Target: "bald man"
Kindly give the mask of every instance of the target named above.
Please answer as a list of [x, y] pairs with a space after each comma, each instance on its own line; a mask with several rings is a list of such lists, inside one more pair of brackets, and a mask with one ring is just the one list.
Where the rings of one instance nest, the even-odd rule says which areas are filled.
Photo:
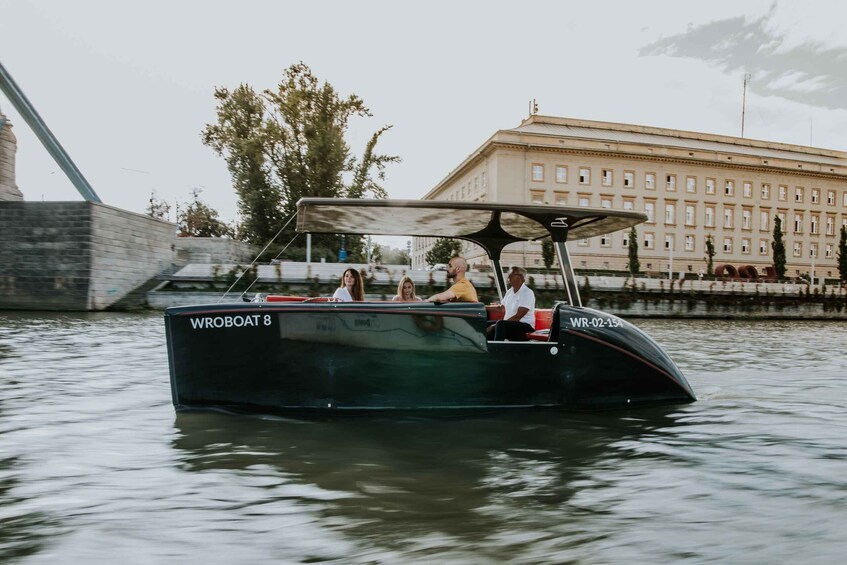
[[454, 283], [450, 288], [443, 292], [433, 295], [427, 299], [431, 302], [446, 302], [450, 301], [467, 302], [478, 302], [477, 293], [472, 283], [466, 278], [465, 274], [467, 270], [467, 263], [465, 259], [459, 256], [453, 256], [447, 264], [447, 277], [453, 279]]

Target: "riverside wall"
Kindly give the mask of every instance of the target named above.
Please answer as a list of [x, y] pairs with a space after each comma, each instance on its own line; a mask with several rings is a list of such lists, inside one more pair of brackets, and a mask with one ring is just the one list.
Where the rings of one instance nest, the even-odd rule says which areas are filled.
[[87, 311], [104, 310], [152, 278], [172, 268], [176, 252], [174, 224], [98, 203], [82, 202], [28, 202], [0, 201], [0, 309]]
[[[836, 286], [784, 283], [761, 283], [727, 280], [692, 280], [671, 282], [666, 279], [579, 275], [578, 279], [583, 305], [627, 318], [647, 317], [847, 320], [847, 289]], [[191, 264], [170, 276], [154, 291], [147, 294], [147, 306], [156, 309], [182, 305], [242, 300], [242, 294], [249, 299], [256, 293], [271, 293], [307, 296], [327, 296], [332, 294], [345, 267], [353, 267], [363, 272], [367, 300], [385, 300], [393, 297], [400, 276], [409, 275], [415, 283], [420, 297], [442, 291], [448, 285], [445, 272], [414, 270], [402, 265], [373, 266], [356, 264], [286, 263], [273, 265]], [[564, 295], [559, 274], [530, 274], [528, 284], [535, 291], [538, 307], [549, 307]], [[489, 302], [498, 298], [491, 273], [475, 271], [467, 274], [477, 288], [481, 302]]]

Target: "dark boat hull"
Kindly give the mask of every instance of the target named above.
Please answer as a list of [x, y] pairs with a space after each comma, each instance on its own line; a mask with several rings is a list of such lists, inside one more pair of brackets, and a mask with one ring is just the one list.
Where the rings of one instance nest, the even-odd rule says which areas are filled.
[[540, 407], [571, 409], [620, 408], [638, 405], [686, 402], [695, 399], [690, 387], [668, 356], [647, 336], [620, 318], [588, 309], [558, 306], [549, 342], [485, 342], [486, 315], [482, 304], [317, 303], [313, 304], [242, 303], [168, 309], [165, 316], [174, 406], [178, 409], [209, 408], [259, 412], [413, 410], [467, 410]]

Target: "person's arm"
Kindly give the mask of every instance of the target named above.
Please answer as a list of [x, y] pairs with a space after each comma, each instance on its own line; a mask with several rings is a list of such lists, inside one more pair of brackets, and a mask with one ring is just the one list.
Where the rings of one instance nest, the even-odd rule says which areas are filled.
[[528, 313], [529, 309], [525, 307], [518, 307], [517, 312], [511, 317], [506, 320], [511, 321], [520, 321], [523, 317], [525, 315]]
[[456, 294], [450, 289], [445, 291], [434, 295], [429, 297], [428, 300], [430, 302], [447, 302], [452, 300], [456, 298]]

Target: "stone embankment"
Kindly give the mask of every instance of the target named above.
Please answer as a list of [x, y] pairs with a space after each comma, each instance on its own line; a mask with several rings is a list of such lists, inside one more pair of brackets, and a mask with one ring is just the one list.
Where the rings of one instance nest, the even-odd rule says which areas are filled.
[[[847, 289], [837, 286], [820, 284], [770, 283], [724, 280], [677, 280], [585, 275], [578, 275], [583, 305], [627, 317], [764, 318], [847, 320]], [[147, 294], [148, 305], [156, 310], [171, 306], [248, 299], [258, 292], [309, 296], [329, 296], [338, 285], [342, 271], [350, 266], [359, 269], [364, 275], [367, 300], [388, 300], [395, 294], [397, 283], [402, 276], [409, 275], [415, 283], [418, 295], [425, 297], [443, 290], [448, 284], [445, 271], [414, 270], [402, 265], [371, 266], [362, 264], [298, 263], [288, 262], [270, 265], [192, 264], [165, 278], [157, 288]], [[535, 292], [539, 306], [549, 307], [564, 294], [560, 275], [552, 273], [530, 273], [528, 283]], [[481, 301], [489, 302], [498, 299], [491, 272], [470, 272], [469, 277], [477, 288]]]

